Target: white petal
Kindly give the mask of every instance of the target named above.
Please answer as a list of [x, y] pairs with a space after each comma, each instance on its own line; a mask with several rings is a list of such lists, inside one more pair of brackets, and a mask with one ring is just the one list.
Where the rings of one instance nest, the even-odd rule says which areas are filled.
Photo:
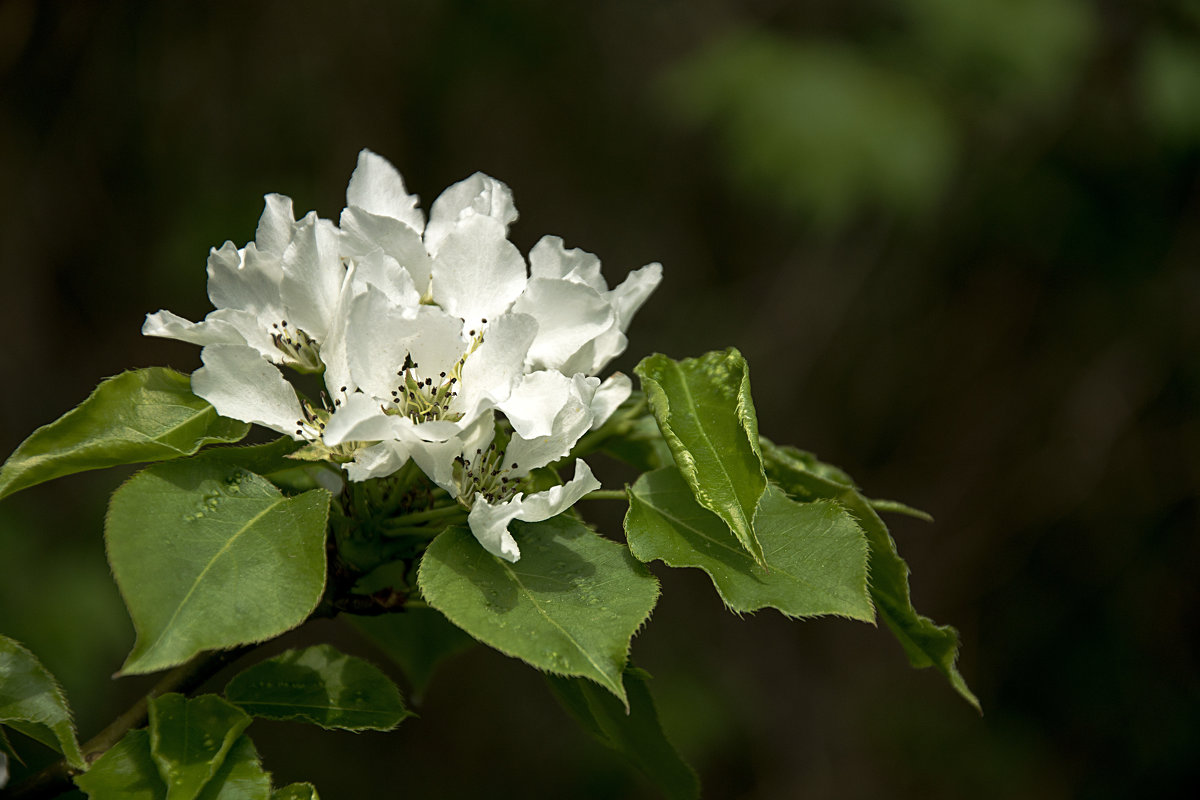
[[383, 291], [393, 305], [400, 306], [414, 307], [420, 304], [420, 294], [415, 287], [412, 276], [406, 269], [402, 268], [396, 260], [382, 251], [378, 249], [359, 259], [354, 265], [354, 281], [360, 284], [369, 284]]
[[332, 447], [347, 441], [371, 441], [390, 440], [396, 438], [396, 417], [384, 413], [378, 400], [365, 394], [355, 392], [347, 395], [328, 420], [323, 437], [326, 444]]
[[200, 354], [204, 365], [191, 375], [192, 391], [213, 405], [220, 415], [270, 428], [295, 437], [296, 423], [303, 415], [295, 390], [283, 377], [277, 368], [267, 361], [253, 348], [241, 345], [216, 344], [205, 347]]
[[343, 282], [345, 271], [338, 253], [338, 232], [333, 223], [318, 218], [315, 213], [310, 213], [298, 224], [295, 237], [284, 253], [282, 263], [284, 279], [281, 284], [281, 298], [289, 316], [289, 325], [299, 328], [320, 343], [325, 341]]
[[597, 256], [581, 249], [565, 249], [561, 237], [546, 235], [531, 249], [529, 258], [532, 277], [561, 278], [588, 286], [600, 293], [608, 292], [608, 286], [601, 273], [601, 263]]
[[604, 423], [630, 395], [632, 390], [632, 383], [630, 378], [624, 374], [619, 372], [612, 375], [600, 384], [595, 393], [591, 406], [593, 417], [592, 428], [598, 427]]
[[504, 183], [482, 173], [475, 174], [447, 188], [437, 199], [432, 206], [429, 224], [425, 231], [424, 242], [429, 253], [436, 254], [440, 249], [445, 239], [460, 222], [471, 215], [480, 215], [494, 219], [506, 232], [508, 227], [518, 216], [510, 190]]
[[473, 418], [484, 405], [496, 403], [508, 397], [523, 373], [529, 347], [537, 333], [537, 323], [528, 315], [507, 313], [490, 322], [485, 331], [482, 344], [466, 358], [461, 375], [459, 394], [452, 406], [454, 410]]
[[497, 404], [511, 424], [517, 435], [526, 440], [548, 436], [553, 432], [555, 422], [563, 408], [575, 398], [573, 380], [554, 370], [526, 373], [507, 399]]
[[244, 337], [232, 326], [221, 320], [205, 320], [195, 324], [167, 310], [160, 310], [152, 314], [148, 314], [142, 328], [142, 335], [174, 339], [204, 346], [210, 344], [244, 344]]
[[394, 473], [406, 463], [409, 457], [408, 449], [403, 443], [394, 441], [382, 441], [358, 451], [354, 460], [345, 465], [347, 476], [352, 482], [359, 482], [378, 477], [385, 477]]
[[493, 414], [489, 411], [476, 418], [454, 437], [443, 442], [421, 442], [413, 444], [411, 454], [413, 459], [422, 470], [432, 481], [452, 495], [458, 491], [453, 476], [454, 459], [465, 453], [473, 453], [477, 450], [486, 450], [491, 443], [495, 431]]
[[292, 199], [280, 194], [269, 194], [264, 197], [264, 210], [259, 221], [255, 237], [256, 245], [262, 252], [281, 257], [293, 237], [295, 221]]
[[[233, 308], [257, 312], [262, 309], [279, 305], [278, 288], [283, 275], [277, 258], [260, 258], [253, 243], [240, 251], [228, 240], [221, 248], [211, 248], [207, 263], [208, 296], [215, 308]], [[247, 255], [252, 255], [251, 263], [247, 263]]]
[[513, 311], [531, 315], [537, 320], [538, 334], [530, 348], [528, 360], [536, 368], [557, 369], [584, 345], [611, 327], [614, 321], [613, 309], [603, 296], [589, 286], [564, 279], [532, 278], [513, 306]]
[[548, 464], [568, 454], [573, 446], [591, 426], [593, 418], [592, 405], [595, 392], [600, 383], [599, 379], [580, 374], [571, 379], [572, 384], [568, 398], [556, 415], [550, 434], [527, 439], [517, 434], [512, 437], [506, 452], [505, 463], [515, 463], [519, 466], [511, 471], [514, 477], [521, 477], [531, 470]]
[[410, 354], [423, 371], [448, 371], [466, 347], [460, 337], [461, 321], [432, 306], [419, 306], [415, 317], [407, 314], [405, 308], [393, 305], [381, 290], [370, 287], [353, 299], [349, 306], [346, 333], [346, 344], [351, 376], [354, 383], [376, 398], [387, 399], [400, 382], [399, 371]]
[[468, 517], [468, 522], [475, 537], [487, 551], [510, 562], [516, 562], [520, 556], [519, 549], [507, 526], [512, 521], [538, 522], [554, 517], [573, 505], [586, 494], [600, 488], [600, 484], [584, 461], [577, 459], [574, 477], [569, 483], [524, 497], [519, 494], [510, 500], [493, 506], [485, 503], [481, 495], [477, 495]]
[[608, 298], [615, 308], [621, 331], [627, 330], [633, 316], [662, 280], [662, 266], [656, 261], [630, 273], [624, 282], [610, 292]]
[[628, 342], [626, 335], [621, 331], [618, 323], [614, 321], [613, 325], [602, 334], [586, 344], [558, 368], [565, 374], [585, 373], [594, 374], [601, 372], [612, 359], [624, 352]]
[[356, 168], [353, 173], [347, 189], [346, 198], [348, 206], [356, 206], [370, 213], [394, 218], [404, 223], [418, 233], [424, 229], [424, 215], [418, 207], [419, 197], [407, 192], [400, 174], [389, 161], [365, 148], [359, 154]]
[[358, 259], [380, 250], [408, 272], [415, 286], [422, 295], [429, 290], [432, 262], [418, 233], [402, 222], [386, 216], [376, 215], [355, 207], [349, 207], [342, 212], [340, 223], [343, 236], [342, 247], [345, 255]]
[[517, 248], [506, 239], [503, 226], [488, 216], [474, 215], [465, 219], [447, 235], [433, 262], [432, 271], [433, 300], [450, 313], [462, 318], [470, 325], [477, 324], [481, 319], [498, 317], [520, 295], [527, 281], [525, 262]]

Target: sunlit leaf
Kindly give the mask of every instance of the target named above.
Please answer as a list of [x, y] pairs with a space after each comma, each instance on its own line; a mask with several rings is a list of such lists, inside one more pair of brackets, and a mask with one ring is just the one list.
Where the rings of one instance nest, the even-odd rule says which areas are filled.
[[282, 788], [275, 790], [271, 796], [271, 800], [319, 800], [319, 796], [315, 787], [309, 783], [294, 783]]
[[757, 420], [750, 392], [748, 367], [738, 350], [731, 348], [722, 352], [711, 352], [699, 358], [675, 361], [658, 353], [646, 358], [635, 368], [659, 426], [680, 471], [699, 503], [723, 519], [746, 551], [760, 564], [764, 563], [763, 549], [755, 534], [752, 520], [767, 483], [759, 451]]
[[136, 475], [113, 495], [105, 527], [109, 561], [137, 632], [137, 641], [121, 671], [128, 673], [149, 672], [180, 664], [202, 650], [224, 648], [271, 638], [303, 622], [319, 602], [325, 582], [325, 527], [331, 495], [320, 488], [289, 499], [262, 477], [235, 466], [212, 463], [202, 458], [153, 466]]
[[658, 581], [619, 544], [600, 537], [576, 519], [562, 515], [534, 524], [513, 523], [513, 532], [523, 555], [517, 563], [508, 563], [484, 551], [467, 528], [448, 528], [431, 543], [421, 563], [418, 582], [426, 600], [459, 627], [490, 646], [550, 673], [585, 677], [602, 685], [626, 703], [621, 677], [633, 635], [647, 619], [658, 597]]
[[642, 475], [630, 490], [630, 507], [624, 524], [631, 553], [644, 563], [658, 559], [672, 567], [698, 567], [708, 573], [724, 602], [736, 612], [750, 612], [770, 606], [792, 617], [835, 614], [869, 622], [875, 617], [867, 589], [867, 544], [859, 525], [834, 502], [796, 503], [777, 487], [770, 486], [762, 499], [755, 523], [768, 565], [759, 567], [740, 547], [722, 521], [697, 503], [676, 469], [669, 468]]
[[23, 442], [0, 469], [0, 498], [39, 483], [78, 472], [131, 463], [159, 461], [193, 454], [206, 444], [238, 441], [248, 433], [249, 424], [220, 417], [210, 404], [191, 393], [189, 377], [169, 369], [156, 367], [125, 372], [102, 382], [82, 404], [48, 425], [40, 427]]

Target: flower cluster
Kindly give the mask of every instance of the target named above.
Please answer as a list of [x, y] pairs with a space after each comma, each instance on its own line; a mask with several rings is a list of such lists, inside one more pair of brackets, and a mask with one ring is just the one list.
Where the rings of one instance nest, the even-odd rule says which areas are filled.
[[[633, 272], [617, 287], [609, 290], [596, 257], [546, 235], [525, 258], [506, 236], [517, 215], [508, 186], [480, 172], [448, 188], [432, 205], [428, 221], [392, 164], [364, 149], [347, 188], [347, 206], [336, 224], [311, 212], [297, 221], [289, 197], [268, 194], [254, 241], [239, 250], [230, 241], [209, 253], [207, 291], [215, 309], [197, 324], [164, 310], [148, 315], [142, 333], [201, 344], [203, 367], [192, 373], [192, 389], [225, 416], [259, 424], [305, 442], [299, 455], [341, 465], [352, 482], [390, 475], [412, 459], [430, 479], [468, 508], [470, 529], [489, 552], [515, 562], [520, 553], [507, 525], [512, 520], [539, 521], [557, 515], [600, 484], [580, 459], [568, 484], [529, 493], [529, 472], [564, 457], [585, 432], [603, 423], [632, 390], [629, 378], [618, 372], [602, 382], [597, 376], [624, 348], [630, 319], [662, 278], [656, 262]], [[321, 373], [326, 389], [319, 405], [303, 398], [288, 379], [295, 373]], [[498, 427], [508, 436], [503, 447], [496, 438]]]

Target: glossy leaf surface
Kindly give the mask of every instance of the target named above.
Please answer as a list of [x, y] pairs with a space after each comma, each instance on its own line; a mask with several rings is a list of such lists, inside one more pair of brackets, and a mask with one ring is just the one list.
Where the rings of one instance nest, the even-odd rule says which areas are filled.
[[630, 551], [641, 561], [661, 560], [672, 567], [698, 567], [708, 573], [724, 602], [734, 611], [747, 612], [771, 606], [792, 617], [834, 614], [871, 622], [874, 617], [867, 586], [867, 544], [860, 526], [834, 502], [796, 503], [777, 487], [771, 486], [763, 496], [756, 518], [756, 528], [767, 562], [766, 569], [757, 564], [742, 550], [722, 520], [697, 503], [677, 469], [669, 468], [642, 475], [630, 490], [630, 505], [625, 524]]
[[331, 495], [320, 488], [289, 498], [262, 477], [235, 466], [199, 459], [156, 465], [136, 475], [113, 495], [105, 527], [109, 561], [137, 632], [136, 643], [122, 670], [126, 673], [145, 673], [176, 665], [203, 650], [225, 648], [271, 638], [302, 623], [319, 602], [325, 582], [325, 527]]
[[19, 490], [65, 475], [124, 464], [165, 460], [191, 455], [207, 444], [239, 441], [248, 433], [249, 424], [219, 416], [210, 404], [191, 393], [189, 377], [170, 369], [156, 367], [125, 372], [102, 382], [84, 402], [55, 421], [35, 430], [0, 468], [0, 499]]
[[56, 749], [64, 755], [71, 766], [82, 769], [84, 763], [65, 696], [53, 677], [32, 653], [13, 639], [0, 635], [0, 724], [9, 726]]
[[754, 513], [767, 484], [759, 450], [757, 420], [750, 392], [748, 367], [738, 350], [732, 348], [719, 352], [711, 352], [699, 358], [675, 361], [658, 353], [643, 360], [636, 369], [658, 424], [681, 473], [700, 504], [725, 520], [738, 542], [760, 564], [764, 563], [763, 550], [753, 528]]
[[231, 747], [252, 720], [247, 714], [215, 695], [206, 694], [191, 698], [172, 693], [155, 698], [149, 704], [149, 730], [152, 756], [168, 791], [168, 800], [194, 800], [223, 763]]
[[550, 673], [585, 677], [600, 684], [626, 703], [621, 677], [632, 637], [648, 617], [658, 597], [658, 581], [619, 544], [602, 538], [577, 520], [562, 514], [545, 522], [529, 524], [513, 523], [513, 532], [523, 555], [517, 563], [509, 563], [487, 553], [466, 528], [448, 528], [433, 541], [424, 556], [419, 573], [420, 588], [427, 601], [458, 626], [486, 644]]

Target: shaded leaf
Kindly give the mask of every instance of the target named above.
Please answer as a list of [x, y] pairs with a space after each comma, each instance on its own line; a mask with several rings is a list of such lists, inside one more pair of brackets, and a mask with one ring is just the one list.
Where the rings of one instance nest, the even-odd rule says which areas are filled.
[[319, 796], [315, 787], [309, 783], [295, 783], [274, 791], [271, 796], [271, 800], [319, 800]]
[[77, 741], [70, 711], [63, 693], [51, 674], [29, 650], [10, 638], [0, 635], [0, 722], [53, 748], [63, 754], [69, 764], [76, 769], [84, 768], [84, 760]]
[[708, 573], [724, 602], [734, 611], [747, 612], [771, 606], [792, 617], [833, 614], [871, 622], [874, 616], [867, 588], [867, 545], [862, 530], [851, 516], [833, 502], [795, 503], [774, 485], [764, 493], [756, 519], [756, 528], [767, 559], [767, 568], [760, 567], [743, 551], [720, 518], [698, 505], [675, 467], [642, 475], [629, 491], [630, 507], [624, 524], [631, 553], [644, 563], [657, 559], [673, 567], [698, 567]]
[[348, 618], [352, 625], [400, 666], [412, 687], [413, 695], [420, 696], [427, 687], [438, 664], [451, 656], [470, 648], [476, 642], [468, 634], [450, 622], [439, 612], [433, 609], [413, 608], [403, 612], [369, 617], [352, 616]]
[[222, 765], [232, 745], [251, 722], [248, 715], [215, 695], [207, 694], [189, 699], [180, 694], [166, 694], [151, 700], [149, 707], [149, 726], [152, 756], [168, 789], [168, 800], [193, 800]]
[[790, 494], [805, 499], [830, 499], [838, 502], [857, 519], [867, 537], [870, 547], [870, 592], [880, 616], [899, 641], [913, 666], [920, 668], [933, 666], [946, 677], [956, 691], [976, 709], [981, 710], [978, 700], [968, 687], [956, 666], [959, 643], [956, 630], [950, 626], [942, 626], [917, 613], [911, 602], [908, 579], [909, 568], [898, 552], [889, 531], [868, 500], [852, 487], [829, 479], [812, 471], [782, 448], [766, 447], [764, 451], [771, 474]]
[[113, 495], [105, 527], [109, 561], [137, 632], [137, 641], [121, 671], [125, 673], [145, 673], [180, 664], [201, 650], [222, 648], [269, 639], [303, 622], [319, 602], [325, 582], [325, 530], [330, 494], [316, 489], [289, 499], [261, 476], [200, 458], [150, 467], [132, 478]]
[[308, 722], [330, 729], [361, 730], [390, 730], [411, 714], [405, 706], [398, 689], [382, 671], [365, 660], [342, 653], [331, 645], [323, 644], [300, 650], [292, 650], [254, 665], [234, 677], [225, 688], [225, 695], [230, 701], [254, 716], [279, 720], [294, 720]]
[[647, 682], [650, 676], [642, 670], [631, 668], [624, 672], [624, 684], [629, 701], [629, 712], [609, 694], [587, 680], [547, 675], [546, 679], [554, 695], [579, 724], [603, 745], [617, 752], [659, 786], [667, 797], [679, 800], [699, 797], [700, 785], [696, 773], [682, 758], [663, 732]]
[[93, 800], [166, 800], [167, 789], [158, 772], [150, 750], [149, 732], [143, 729], [131, 730], [118, 742], [93, 763], [87, 772], [75, 777], [75, 784]]
[[513, 532], [523, 557], [512, 565], [484, 551], [467, 528], [449, 528], [432, 541], [420, 565], [419, 586], [428, 603], [472, 636], [502, 652], [521, 659], [542, 670], [558, 674], [582, 676], [601, 684], [626, 703], [621, 677], [632, 637], [648, 617], [658, 597], [658, 581], [621, 545], [598, 536], [578, 520], [561, 515], [541, 523], [513, 523]]
[[198, 800], [271, 800], [271, 775], [262, 769], [258, 754], [251, 740], [244, 733], [233, 744], [220, 768], [198, 797]]
[[102, 382], [83, 403], [54, 422], [36, 429], [0, 468], [0, 498], [45, 481], [84, 471], [139, 462], [159, 461], [191, 455], [208, 443], [240, 441], [248, 432], [249, 424], [219, 416], [210, 404], [191, 393], [189, 377], [169, 369], [156, 367], [125, 372]]
[[755, 510], [767, 484], [759, 449], [757, 422], [750, 390], [748, 367], [738, 350], [731, 348], [722, 352], [711, 352], [699, 358], [676, 361], [657, 353], [645, 359], [635, 368], [659, 426], [680, 471], [699, 503], [723, 519], [741, 544], [759, 564], [765, 563], [761, 544], [756, 537], [753, 525]]

